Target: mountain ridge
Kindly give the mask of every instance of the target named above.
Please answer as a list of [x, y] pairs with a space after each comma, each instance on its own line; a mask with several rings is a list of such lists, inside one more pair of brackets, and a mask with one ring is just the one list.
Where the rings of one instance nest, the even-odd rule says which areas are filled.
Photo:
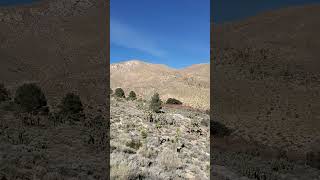
[[111, 64], [110, 71], [111, 88], [115, 88], [120, 87], [127, 91], [133, 90], [136, 91], [137, 95], [146, 99], [150, 99], [153, 93], [158, 92], [163, 100], [170, 98], [176, 98], [183, 101], [185, 104], [195, 108], [205, 109], [209, 108], [209, 88], [210, 81], [209, 77], [210, 69], [209, 64], [195, 64], [182, 69], [174, 69], [162, 64], [152, 64], [152, 63], [134, 60], [130, 60]]

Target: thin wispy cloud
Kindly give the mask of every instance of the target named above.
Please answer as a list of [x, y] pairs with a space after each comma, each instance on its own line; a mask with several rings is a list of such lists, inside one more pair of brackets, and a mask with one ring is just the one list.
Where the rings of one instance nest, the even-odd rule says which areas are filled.
[[152, 55], [160, 57], [165, 55], [166, 53], [165, 51], [156, 45], [157, 44], [153, 38], [146, 35], [142, 32], [128, 25], [113, 18], [111, 18], [110, 23], [110, 33], [111, 43], [122, 47], [135, 49]]

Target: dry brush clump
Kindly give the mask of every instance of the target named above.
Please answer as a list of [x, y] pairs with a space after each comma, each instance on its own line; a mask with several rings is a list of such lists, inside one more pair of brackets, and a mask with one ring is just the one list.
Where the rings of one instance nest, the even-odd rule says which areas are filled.
[[177, 152], [175, 150], [168, 148], [166, 148], [160, 152], [157, 158], [160, 164], [164, 169], [169, 171], [173, 171], [177, 169], [181, 166], [181, 161], [179, 157], [178, 156]]
[[6, 101], [10, 99], [10, 93], [8, 89], [4, 86], [5, 85], [1, 83], [0, 86], [0, 102]]

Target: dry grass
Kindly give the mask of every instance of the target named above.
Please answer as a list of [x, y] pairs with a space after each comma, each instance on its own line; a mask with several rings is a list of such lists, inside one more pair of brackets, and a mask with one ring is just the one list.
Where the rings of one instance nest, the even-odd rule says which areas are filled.
[[177, 169], [181, 166], [181, 161], [175, 149], [171, 148], [166, 148], [162, 150], [158, 156], [158, 161], [162, 167], [166, 170], [171, 171], [173, 171]]

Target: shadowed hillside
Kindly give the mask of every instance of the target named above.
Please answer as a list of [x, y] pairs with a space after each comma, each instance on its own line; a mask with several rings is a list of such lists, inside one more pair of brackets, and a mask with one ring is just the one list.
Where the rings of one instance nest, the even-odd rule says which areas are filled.
[[106, 37], [106, 32], [100, 29], [105, 29], [106, 16], [105, 12], [106, 2], [98, 0], [86, 0], [74, 1], [64, 0], [60, 1], [56, 0], [53, 1], [45, 0], [34, 4], [16, 7], [0, 8], [0, 26], [1, 30], [0, 35], [0, 60], [1, 64], [0, 71], [0, 80], [13, 89], [18, 86], [21, 82], [30, 81], [35, 81], [41, 83], [52, 102], [56, 102], [55, 97], [64, 94], [68, 90], [78, 91], [83, 96], [85, 101], [89, 101], [90, 99], [101, 100], [99, 103], [104, 103], [102, 98], [97, 98], [93, 96], [103, 95], [104, 89], [103, 84], [106, 84], [105, 68], [106, 64], [106, 56], [105, 49], [107, 48]]
[[27, 5], [4, 7], [0, 7], [0, 97], [0, 179], [108, 179], [108, 127], [106, 119], [108, 114], [106, 88], [108, 86], [107, 75], [108, 39], [109, 29], [107, 29], [108, 20], [109, 2], [100, 0], [44, 0]]
[[[306, 179], [319, 178], [320, 148], [319, 119], [320, 102], [319, 98], [320, 82], [320, 69], [319, 52], [320, 44], [318, 31], [320, 27], [320, 5], [313, 6], [295, 7], [260, 14], [242, 21], [212, 26], [211, 37], [211, 56], [213, 64], [213, 81], [214, 85], [213, 94], [214, 98], [213, 102], [214, 120], [224, 124], [232, 130], [232, 134], [224, 139], [216, 137], [213, 144], [214, 153], [213, 160], [216, 164], [228, 167], [241, 175], [256, 179], [270, 179], [274, 178], [279, 179], [298, 177], [298, 179]], [[274, 169], [267, 164], [273, 159], [284, 160], [283, 170], [278, 168]], [[245, 164], [252, 164], [245, 167], [237, 160], [244, 159]], [[301, 171], [303, 164], [307, 164], [306, 169]], [[279, 174], [287, 174], [283, 178]]]

